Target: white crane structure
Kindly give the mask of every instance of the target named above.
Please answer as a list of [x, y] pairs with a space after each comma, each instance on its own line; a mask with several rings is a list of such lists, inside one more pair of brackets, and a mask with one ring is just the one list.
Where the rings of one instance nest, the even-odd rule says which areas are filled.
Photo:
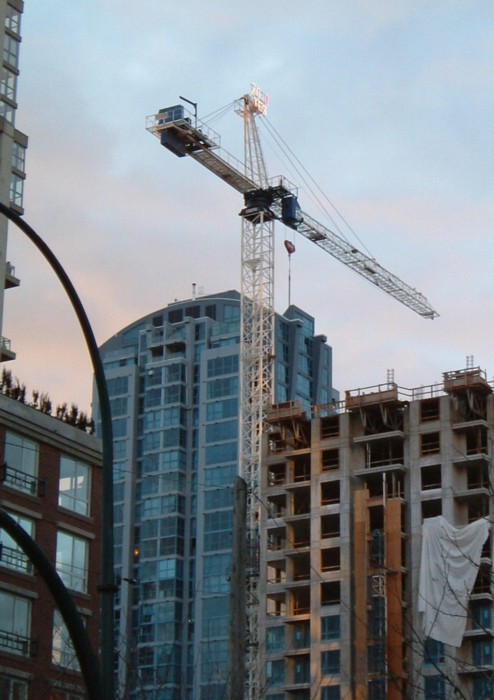
[[[257, 552], [259, 536], [259, 511], [260, 501], [258, 497], [264, 417], [274, 398], [274, 221], [279, 220], [311, 241], [377, 286], [425, 318], [433, 319], [438, 315], [424, 296], [349, 243], [342, 237], [300, 210], [297, 198], [297, 188], [282, 176], [268, 179], [255, 118], [266, 113], [267, 99], [254, 84], [251, 91], [235, 102], [235, 110], [244, 120], [244, 163], [238, 160], [222, 148], [220, 136], [197, 117], [197, 105], [187, 100], [196, 109], [193, 115], [182, 105], [168, 106], [147, 118], [146, 128], [160, 140], [161, 144], [179, 157], [189, 155], [243, 195], [241, 253], [240, 440], [240, 475], [247, 485], [247, 543], [249, 552]], [[259, 607], [257, 590], [259, 574], [256, 558], [251, 556], [247, 576], [247, 693], [249, 700], [261, 699], [261, 673], [258, 655], [258, 631]]]

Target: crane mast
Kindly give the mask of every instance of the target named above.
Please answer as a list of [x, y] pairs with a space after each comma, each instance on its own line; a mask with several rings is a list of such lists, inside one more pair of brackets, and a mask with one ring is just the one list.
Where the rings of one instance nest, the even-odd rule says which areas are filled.
[[164, 108], [147, 118], [146, 128], [159, 139], [162, 145], [179, 157], [189, 155], [243, 195], [241, 250], [240, 435], [239, 474], [245, 482], [247, 494], [247, 592], [247, 638], [246, 642], [247, 668], [246, 677], [248, 700], [259, 700], [261, 696], [261, 674], [258, 639], [259, 605], [258, 591], [259, 575], [258, 559], [259, 543], [260, 501], [258, 497], [265, 411], [274, 400], [274, 344], [275, 340], [274, 285], [274, 221], [280, 220], [384, 291], [425, 318], [433, 319], [438, 315], [425, 297], [331, 230], [300, 210], [297, 199], [297, 189], [283, 177], [268, 179], [256, 122], [257, 116], [266, 114], [267, 98], [254, 84], [251, 91], [235, 102], [235, 110], [244, 120], [244, 163], [238, 160], [222, 148], [220, 136], [180, 105]]
[[266, 200], [265, 190], [268, 185], [263, 155], [255, 120], [258, 115], [266, 112], [266, 99], [257, 88], [236, 102], [235, 110], [244, 120], [245, 173], [251, 180], [260, 184], [260, 188], [245, 194], [245, 206], [242, 211], [241, 254], [241, 335], [240, 358], [240, 432], [239, 465], [240, 475], [246, 483], [247, 543], [246, 599], [247, 603], [247, 682], [249, 700], [258, 700], [260, 687], [258, 630], [259, 612], [258, 584], [259, 580], [259, 488], [264, 420], [267, 407], [273, 403], [274, 315], [274, 218], [269, 208], [269, 196]]

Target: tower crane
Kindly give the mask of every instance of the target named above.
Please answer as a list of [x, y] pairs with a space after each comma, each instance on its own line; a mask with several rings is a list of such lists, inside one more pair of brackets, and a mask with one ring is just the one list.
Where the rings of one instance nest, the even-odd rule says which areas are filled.
[[[220, 136], [197, 117], [197, 104], [180, 97], [194, 107], [193, 114], [180, 103], [160, 110], [146, 119], [146, 129], [157, 137], [163, 146], [179, 157], [190, 156], [243, 195], [241, 247], [241, 327], [240, 366], [240, 474], [247, 486], [247, 536], [249, 551], [257, 547], [259, 536], [259, 501], [258, 497], [264, 417], [268, 406], [273, 403], [274, 315], [274, 222], [278, 220], [308, 239], [375, 285], [423, 317], [433, 319], [438, 315], [424, 296], [384, 268], [373, 258], [367, 256], [340, 236], [299, 209], [297, 188], [283, 176], [268, 179], [255, 118], [266, 115], [268, 98], [253, 84], [250, 91], [235, 102], [235, 111], [242, 117], [244, 124], [244, 162], [240, 161], [222, 148]], [[247, 693], [249, 700], [258, 700], [261, 696], [261, 678], [258, 654], [258, 589], [259, 573], [255, 566], [247, 578]]]

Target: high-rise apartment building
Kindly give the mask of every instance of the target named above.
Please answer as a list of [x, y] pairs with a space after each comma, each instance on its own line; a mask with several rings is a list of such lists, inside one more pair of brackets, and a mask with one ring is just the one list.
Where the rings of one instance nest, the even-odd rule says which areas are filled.
[[[101, 491], [102, 481], [100, 440], [35, 408], [0, 393], [0, 505], [36, 542], [61, 577], [83, 618], [94, 649], [97, 654], [99, 637], [99, 608], [100, 598], [97, 588], [101, 578]], [[77, 660], [63, 619], [44, 581], [12, 537], [5, 530], [0, 530], [0, 699], [8, 700], [83, 700], [86, 696]]]
[[[267, 418], [271, 429], [265, 448], [265, 471], [261, 488], [261, 620], [260, 643], [263, 656], [263, 684], [265, 700], [362, 700], [441, 699], [486, 700], [494, 697], [492, 525], [494, 514], [493, 488], [494, 392], [481, 369], [472, 368], [445, 373], [441, 384], [407, 391], [393, 383], [347, 392], [343, 402], [314, 409], [312, 421], [298, 402], [273, 407]], [[477, 555], [473, 556], [468, 538], [476, 538]], [[468, 595], [467, 579], [471, 574], [473, 589]], [[427, 556], [433, 544], [436, 555]]]
[[[174, 303], [128, 326], [106, 342], [101, 348], [112, 404], [115, 457], [115, 546], [119, 588], [117, 607], [117, 643], [119, 658], [119, 690], [123, 698], [220, 700], [224, 696], [227, 677], [230, 576], [232, 557], [232, 511], [233, 483], [238, 470], [240, 296], [236, 291]], [[283, 316], [276, 316], [276, 398], [279, 402], [299, 400], [305, 407], [338, 399], [332, 388], [332, 356], [325, 337], [314, 335], [314, 318], [292, 305]]]
[[[15, 117], [17, 106], [16, 98], [21, 37], [20, 28], [24, 2], [20, 0], [0, 0], [0, 39], [2, 47], [2, 59], [0, 83], [0, 200], [3, 204], [8, 205], [20, 214], [23, 214], [23, 194], [25, 175], [25, 158], [28, 140], [26, 135], [15, 128]], [[20, 285], [14, 267], [7, 257], [8, 220], [2, 216], [0, 220], [0, 361], [15, 359], [15, 354], [12, 350], [10, 340], [3, 335], [4, 290]]]

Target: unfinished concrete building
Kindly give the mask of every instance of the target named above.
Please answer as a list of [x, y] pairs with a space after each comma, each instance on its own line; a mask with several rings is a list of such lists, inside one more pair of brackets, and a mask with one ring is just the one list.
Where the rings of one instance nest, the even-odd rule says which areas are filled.
[[467, 626], [457, 647], [424, 635], [419, 590], [423, 520], [439, 516], [460, 531], [469, 523], [492, 518], [492, 442], [494, 434], [493, 393], [484, 373], [477, 367], [443, 374], [443, 383], [414, 390], [401, 389], [393, 382], [347, 393], [342, 403], [312, 408], [312, 419], [296, 401], [276, 406], [270, 411], [265, 470], [261, 494], [262, 503], [261, 580], [261, 643], [265, 656], [264, 691], [269, 700], [308, 700], [432, 698], [490, 698], [494, 696], [492, 653], [492, 573], [491, 536], [484, 542], [472, 592], [457, 614]]

